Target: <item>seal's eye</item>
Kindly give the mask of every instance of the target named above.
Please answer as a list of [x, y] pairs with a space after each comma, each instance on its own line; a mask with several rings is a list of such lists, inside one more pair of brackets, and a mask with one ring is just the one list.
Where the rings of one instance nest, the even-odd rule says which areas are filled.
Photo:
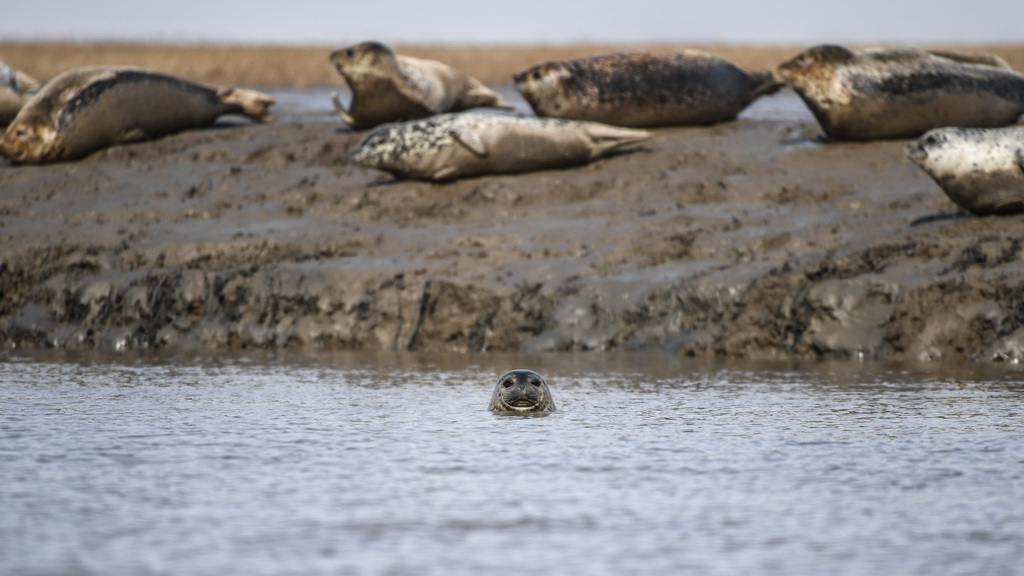
[[354, 56], [354, 50], [350, 48], [346, 50], [346, 56], [350, 58]]
[[542, 77], [540, 71], [534, 71], [532, 75], [534, 80], [540, 81]]
[[15, 131], [15, 136], [21, 138], [27, 137], [29, 133], [27, 129], [22, 128]]
[[506, 388], [510, 387], [514, 384], [512, 379], [507, 379], [503, 381], [502, 382], [502, 386]]

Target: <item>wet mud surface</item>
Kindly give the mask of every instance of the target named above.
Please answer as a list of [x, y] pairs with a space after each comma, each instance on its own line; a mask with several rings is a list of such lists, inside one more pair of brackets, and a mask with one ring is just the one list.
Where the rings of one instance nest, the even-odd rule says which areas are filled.
[[903, 157], [903, 142], [822, 143], [813, 119], [749, 118], [710, 127], [657, 129], [653, 139], [629, 151], [580, 168], [468, 179], [446, 184], [395, 181], [385, 174], [347, 164], [346, 153], [360, 137], [325, 114], [280, 115], [275, 124], [224, 123], [151, 142], [114, 147], [76, 163], [14, 167], [0, 160], [0, 341], [4, 346], [108, 349], [294, 347], [476, 351], [537, 351], [662, 349], [685, 356], [738, 358], [843, 358], [1014, 361], [1024, 355], [1024, 270], [1021, 251], [1021, 216], [976, 218], [960, 211], [925, 174]]

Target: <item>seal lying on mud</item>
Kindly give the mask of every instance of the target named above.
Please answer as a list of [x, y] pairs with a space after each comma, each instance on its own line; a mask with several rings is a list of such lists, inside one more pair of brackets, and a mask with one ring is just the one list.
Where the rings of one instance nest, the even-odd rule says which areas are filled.
[[676, 53], [619, 53], [593, 56], [567, 61], [546, 62], [514, 75], [514, 85], [539, 116], [595, 121], [619, 126], [646, 127], [710, 124], [733, 119], [756, 98], [776, 91], [783, 86], [768, 71], [748, 73], [728, 61], [700, 51], [689, 50]]
[[507, 372], [500, 378], [494, 390], [488, 410], [499, 412], [523, 413], [544, 412], [551, 412], [556, 410], [548, 385], [542, 377], [534, 371], [519, 369]]
[[3, 62], [0, 62], [0, 127], [5, 126], [11, 122], [29, 98], [28, 92], [38, 88], [39, 83], [28, 75], [13, 69]]
[[370, 128], [383, 123], [413, 120], [440, 113], [460, 111], [478, 107], [511, 108], [498, 94], [474, 78], [448, 65], [435, 61], [398, 55], [387, 46], [377, 42], [366, 42], [331, 53], [330, 60], [353, 92], [349, 109], [345, 110], [336, 92], [333, 96], [335, 110], [345, 123], [354, 129]]
[[943, 128], [930, 131], [916, 141], [906, 146], [907, 156], [935, 180], [951, 200], [961, 207], [977, 215], [1000, 214], [1015, 214], [1024, 211], [1024, 126], [992, 129]]
[[40, 163], [77, 159], [115, 144], [154, 138], [188, 129], [210, 126], [222, 114], [242, 114], [261, 122], [270, 120], [268, 109], [275, 101], [272, 97], [252, 90], [209, 86], [138, 68], [128, 67], [99, 66], [74, 69], [55, 77], [27, 102], [8, 128], [0, 145], [0, 153], [17, 163]]
[[828, 136], [837, 139], [860, 140], [915, 138], [931, 129], [945, 126], [966, 127], [998, 127], [1014, 123], [1024, 112], [1024, 75], [1014, 72], [1005, 62], [993, 55], [926, 51], [918, 49], [877, 49], [854, 51], [838, 45], [821, 45], [809, 49], [780, 65], [777, 72], [799, 95], [811, 110]]
[[515, 173], [583, 164], [613, 152], [626, 145], [642, 141], [650, 137], [648, 132], [593, 123], [543, 118], [469, 112], [440, 115], [415, 121], [380, 126], [366, 134], [350, 153], [350, 160], [357, 165], [386, 171], [397, 177], [440, 181], [487, 174]]

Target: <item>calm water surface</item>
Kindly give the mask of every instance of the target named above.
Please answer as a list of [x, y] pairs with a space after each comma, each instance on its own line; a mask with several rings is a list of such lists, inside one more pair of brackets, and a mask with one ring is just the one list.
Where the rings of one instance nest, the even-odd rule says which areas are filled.
[[[441, 574], [725, 574], [1020, 574], [1024, 552], [1024, 373], [1012, 366], [920, 367], [850, 364], [715, 366], [650, 355], [456, 356], [396, 354], [347, 354], [210, 357], [99, 356], [0, 351], [0, 575]], [[545, 417], [495, 416], [485, 409], [498, 375], [512, 367], [532, 367], [546, 376], [560, 411]]]

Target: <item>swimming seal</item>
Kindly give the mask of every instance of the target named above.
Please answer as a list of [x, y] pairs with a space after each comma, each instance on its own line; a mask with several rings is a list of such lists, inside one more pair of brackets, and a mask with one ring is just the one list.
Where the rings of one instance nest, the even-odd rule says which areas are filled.
[[330, 60], [352, 91], [352, 100], [347, 111], [340, 101], [336, 92], [333, 96], [334, 107], [343, 122], [354, 129], [367, 129], [384, 123], [407, 121], [447, 112], [456, 112], [478, 107], [513, 109], [499, 95], [476, 79], [452, 67], [437, 61], [398, 55], [389, 47], [378, 42], [365, 42], [335, 51], [330, 56]]
[[8, 125], [14, 118], [29, 98], [29, 92], [38, 88], [39, 83], [35, 79], [20, 71], [14, 69], [0, 60], [0, 127]]
[[524, 413], [551, 412], [556, 410], [549, 388], [543, 377], [531, 370], [518, 369], [507, 372], [501, 376], [494, 390], [488, 409], [495, 412], [510, 413]]
[[349, 158], [354, 164], [387, 171], [396, 177], [440, 181], [487, 174], [517, 173], [583, 164], [616, 151], [622, 147], [649, 138], [650, 133], [596, 123], [510, 115], [467, 112], [441, 115], [409, 122], [382, 125], [367, 133], [350, 153]]
[[270, 119], [268, 109], [275, 101], [272, 97], [252, 90], [210, 86], [139, 68], [114, 66], [97, 66], [73, 69], [53, 78], [28, 100], [8, 128], [0, 144], [0, 153], [17, 163], [42, 163], [78, 159], [98, 150], [117, 144], [155, 138], [188, 129], [208, 126], [223, 114], [241, 114], [261, 123]]
[[738, 114], [758, 97], [775, 92], [784, 85], [769, 71], [749, 73], [726, 60], [701, 51], [688, 50], [675, 53], [638, 52], [597, 55], [573, 60], [545, 62], [512, 76], [515, 86], [539, 116], [601, 122], [626, 127], [648, 127], [710, 124], [735, 119]]
[[950, 199], [959, 206], [977, 215], [1004, 214], [1016, 214], [1024, 211], [1024, 126], [992, 129], [944, 128], [929, 131], [915, 142], [906, 145], [907, 156], [934, 179]]
[[993, 55], [930, 51], [918, 49], [873, 49], [856, 51], [837, 45], [818, 45], [807, 50], [778, 66], [778, 73], [799, 95], [814, 114], [827, 136], [837, 139], [860, 140], [915, 138], [932, 129], [946, 126], [991, 128], [1013, 124], [1024, 112], [1024, 76], [1012, 70], [1004, 61]]

